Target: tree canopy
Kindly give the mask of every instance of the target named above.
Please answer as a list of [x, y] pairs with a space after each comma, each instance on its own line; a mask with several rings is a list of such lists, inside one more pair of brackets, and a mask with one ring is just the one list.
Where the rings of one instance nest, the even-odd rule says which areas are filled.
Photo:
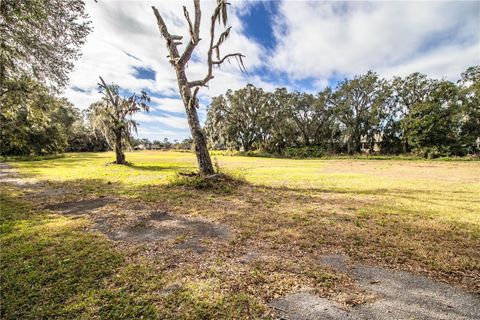
[[69, 1], [57, 0], [3, 0], [0, 6], [0, 14], [1, 18], [0, 27], [1, 41], [0, 70], [2, 81], [1, 94], [21, 87], [14, 84], [23, 78], [30, 78], [45, 84], [50, 88], [63, 88], [68, 81], [68, 74], [73, 68], [73, 63], [80, 55], [80, 48], [84, 43], [91, 29], [89, 25], [88, 16], [85, 11], [85, 5], [83, 0], [73, 0]]
[[220, 149], [233, 149], [247, 151], [254, 149], [285, 155], [315, 156], [327, 153], [357, 153], [361, 152], [395, 154], [412, 152], [427, 157], [474, 154], [480, 152], [480, 109], [479, 105], [480, 87], [480, 67], [472, 67], [463, 73], [459, 84], [443, 80], [431, 79], [417, 72], [405, 77], [395, 77], [388, 81], [371, 71], [363, 75], [342, 81], [334, 88], [327, 87], [315, 95], [301, 92], [288, 92], [284, 87], [271, 92], [266, 92], [251, 85], [213, 98], [207, 112], [206, 130], [210, 147]]

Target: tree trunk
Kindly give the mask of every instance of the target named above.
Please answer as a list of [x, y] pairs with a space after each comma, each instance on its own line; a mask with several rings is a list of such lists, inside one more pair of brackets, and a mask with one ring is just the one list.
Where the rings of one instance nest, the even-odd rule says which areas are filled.
[[116, 158], [116, 164], [125, 164], [125, 156], [123, 152], [122, 145], [121, 136], [120, 134], [116, 134], [115, 148]]
[[404, 137], [402, 140], [402, 146], [403, 152], [405, 155], [408, 151], [408, 143], [406, 139]]
[[192, 137], [195, 147], [195, 151], [200, 173], [201, 176], [215, 174], [207, 146], [206, 139], [200, 125], [197, 112], [198, 102], [196, 101], [192, 101], [192, 95], [191, 88], [189, 88], [185, 72], [186, 71], [177, 69], [177, 77], [180, 91], [185, 108]]
[[[152, 6], [161, 35], [165, 38], [171, 64], [175, 68], [176, 72], [179, 89], [185, 108], [191, 133], [195, 146], [196, 156], [200, 171], [200, 175], [209, 175], [214, 174], [212, 163], [207, 147], [207, 143], [201, 128], [196, 110], [198, 106], [198, 101], [196, 95], [201, 87], [207, 86], [208, 82], [213, 78], [213, 65], [219, 66], [225, 61], [231, 58], [236, 58], [239, 63], [242, 70], [244, 70], [243, 62], [242, 58], [245, 57], [240, 53], [233, 53], [225, 55], [220, 59], [220, 47], [222, 43], [227, 37], [229, 33], [230, 27], [225, 30], [215, 42], [215, 25], [217, 21], [226, 24], [226, 7], [228, 3], [225, 1], [218, 1], [217, 6], [211, 18], [210, 33], [210, 43], [207, 56], [208, 72], [204, 79], [189, 82], [185, 72], [185, 68], [200, 40], [200, 25], [201, 19], [200, 0], [194, 0], [195, 15], [194, 22], [191, 21], [187, 8], [184, 6], [184, 15], [189, 25], [190, 39], [182, 55], [179, 54], [177, 46], [181, 44], [182, 36], [170, 34], [166, 25], [162, 17], [156, 8]], [[214, 50], [216, 51], [218, 60], [213, 59]], [[192, 88], [196, 88], [193, 95]]]

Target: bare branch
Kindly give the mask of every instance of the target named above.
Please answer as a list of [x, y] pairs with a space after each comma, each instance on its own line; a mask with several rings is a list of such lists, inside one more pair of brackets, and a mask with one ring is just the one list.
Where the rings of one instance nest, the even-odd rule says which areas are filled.
[[186, 7], [187, 6], [183, 6], [183, 10], [184, 14], [185, 17], [189, 26], [189, 32], [192, 40], [196, 39], [195, 38], [194, 30], [193, 27], [192, 23], [190, 19], [189, 13]]
[[219, 20], [220, 8], [222, 4], [222, 0], [218, 0], [218, 3], [211, 17], [210, 32], [210, 40], [209, 49], [207, 55], [207, 59], [208, 69], [207, 74], [204, 79], [188, 82], [188, 87], [205, 86], [213, 78], [213, 74], [212, 76], [213, 70], [212, 57], [214, 48], [215, 28], [215, 23], [218, 18]]
[[209, 81], [214, 78], [214, 76], [210, 74], [211, 75], [206, 75], [208, 76], [201, 80], [197, 80], [188, 82], [188, 86], [191, 88], [194, 87], [198, 87], [207, 86], [208, 81]]
[[181, 43], [174, 41], [176, 40], [180, 40], [184, 37], [180, 36], [170, 34], [166, 25], [158, 10], [153, 6], [152, 5], [152, 9], [156, 18], [158, 27], [161, 34], [166, 40], [171, 59], [170, 62], [174, 62], [177, 63], [179, 59], [179, 54], [176, 46], [180, 44]]
[[112, 104], [116, 103], [110, 89], [101, 76], [99, 76], [101, 82], [100, 86], [104, 88], [106, 93], [107, 93], [109, 99]]
[[163, 37], [168, 40], [172, 40], [172, 37], [168, 31], [168, 29], [165, 23], [158, 10], [153, 6], [152, 5], [152, 9], [157, 20], [157, 24], [160, 32]]
[[230, 26], [220, 35], [218, 40], [216, 44], [213, 47], [214, 50], [215, 48], [217, 59], [220, 59], [220, 47], [222, 43], [228, 39], [231, 28], [231, 26]]
[[[226, 8], [229, 3], [224, 0], [217, 0], [217, 5], [211, 17], [210, 32], [210, 42], [209, 49], [207, 55], [207, 59], [208, 69], [207, 74], [204, 79], [201, 80], [191, 81], [187, 83], [190, 88], [195, 87], [202, 86], [206, 86], [209, 81], [214, 78], [213, 75], [213, 65], [220, 65], [226, 60], [233, 57], [237, 60], [240, 70], [245, 71], [243, 60], [245, 56], [240, 53], [229, 54], [220, 59], [220, 47], [228, 37], [230, 33], [231, 27], [228, 27], [225, 31], [221, 33], [218, 39], [215, 44], [215, 29], [216, 21], [226, 23], [227, 19], [227, 15]], [[216, 62], [213, 59], [213, 52], [215, 51], [217, 58]]]
[[244, 70], [243, 61], [241, 59], [245, 57], [243, 54], [239, 53], [231, 53], [233, 54], [228, 54], [221, 59], [217, 61], [212, 61], [212, 64], [216, 65], [220, 65], [221, 64], [226, 60], [230, 58], [235, 57], [239, 59], [240, 59], [243, 68]]
[[200, 4], [199, 0], [194, 0], [194, 6], [195, 14], [193, 28], [192, 23], [190, 19], [188, 11], [185, 6], [183, 7], [184, 11], [185, 18], [186, 18], [189, 25], [190, 37], [191, 38], [184, 52], [178, 62], [183, 65], [184, 65], [189, 61], [194, 50], [197, 45], [201, 39], [200, 38], [200, 31], [201, 13]]

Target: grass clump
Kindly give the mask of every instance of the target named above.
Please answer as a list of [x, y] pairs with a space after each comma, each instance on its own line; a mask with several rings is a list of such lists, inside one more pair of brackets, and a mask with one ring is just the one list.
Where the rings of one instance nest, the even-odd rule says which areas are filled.
[[160, 316], [161, 319], [241, 319], [270, 319], [266, 313], [265, 306], [252, 296], [242, 292], [231, 293], [231, 292], [226, 293], [222, 291], [217, 281], [200, 279], [202, 280], [189, 280], [172, 294], [166, 297]]
[[170, 185], [184, 187], [192, 189], [210, 191], [224, 193], [230, 193], [237, 188], [237, 187], [246, 183], [245, 179], [238, 172], [237, 174], [222, 172], [224, 171], [217, 159], [215, 157], [214, 165], [217, 173], [207, 176], [203, 176], [196, 172], [177, 172], [170, 180]]

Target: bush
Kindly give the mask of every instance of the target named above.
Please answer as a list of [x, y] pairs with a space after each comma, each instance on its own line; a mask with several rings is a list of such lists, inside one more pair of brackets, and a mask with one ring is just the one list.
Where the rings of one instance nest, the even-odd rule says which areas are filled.
[[451, 156], [451, 152], [449, 147], [443, 146], [431, 146], [433, 147], [428, 147], [416, 148], [414, 151], [415, 154], [424, 158], [430, 159], [434, 159], [442, 157], [447, 157]]
[[325, 155], [325, 151], [322, 148], [318, 147], [301, 147], [299, 148], [289, 148], [285, 149], [284, 154], [285, 157], [290, 158], [319, 158]]

